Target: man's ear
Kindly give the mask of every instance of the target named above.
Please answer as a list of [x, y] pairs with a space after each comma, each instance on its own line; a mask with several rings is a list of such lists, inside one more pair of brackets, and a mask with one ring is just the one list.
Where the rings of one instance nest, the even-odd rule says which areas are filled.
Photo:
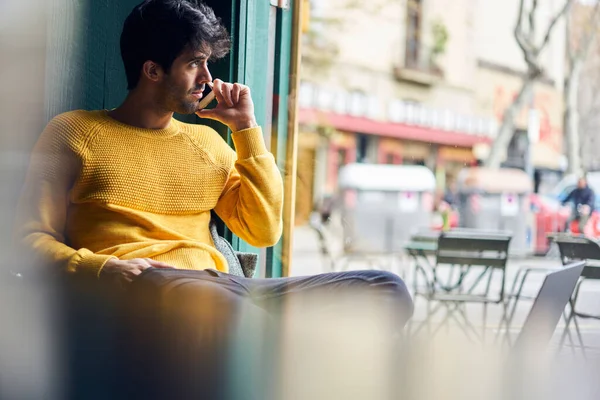
[[143, 75], [149, 80], [153, 82], [158, 82], [163, 76], [164, 72], [160, 65], [152, 61], [147, 61], [143, 64], [142, 71]]

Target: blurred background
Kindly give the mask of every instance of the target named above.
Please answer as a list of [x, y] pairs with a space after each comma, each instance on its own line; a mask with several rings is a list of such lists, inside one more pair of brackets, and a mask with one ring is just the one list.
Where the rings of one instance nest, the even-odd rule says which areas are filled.
[[[299, 98], [298, 162], [292, 275], [365, 268], [387, 269], [402, 276], [415, 293], [416, 321], [431, 319], [430, 302], [419, 295], [417, 265], [425, 259], [436, 266], [435, 250], [429, 253], [419, 243], [435, 241], [440, 232], [507, 232], [511, 237], [505, 283], [492, 280], [492, 287], [507, 286], [526, 266], [540, 271], [560, 266], [567, 260], [553, 239], [561, 235], [583, 235], [595, 242], [600, 236], [598, 212], [600, 187], [599, 149], [600, 15], [598, 1], [458, 0], [375, 0], [367, 3], [349, 0], [312, 0], [304, 2], [301, 71]], [[584, 232], [572, 224], [573, 205], [566, 201], [582, 176], [596, 196]], [[593, 314], [600, 306], [600, 285], [588, 278], [577, 301], [577, 308]], [[596, 319], [586, 319], [580, 327], [586, 347], [600, 345], [600, 325]], [[523, 290], [534, 296], [542, 285], [543, 273], [527, 279]], [[467, 319], [482, 328], [481, 308], [466, 306]], [[532, 303], [517, 312], [513, 333], [518, 333]], [[500, 305], [490, 311], [495, 329], [502, 316]], [[566, 323], [560, 320], [554, 342], [556, 348]]]
[[[584, 173], [591, 188], [600, 191], [597, 130], [599, 126], [600, 42], [597, 38], [600, 29], [597, 1], [505, 1], [501, 2], [429, 0], [375, 1], [365, 4], [353, 0], [304, 1], [301, 70], [299, 101], [298, 168], [295, 207], [295, 224], [300, 235], [310, 226], [311, 217], [335, 223], [335, 217], [357, 197], [340, 178], [340, 170], [352, 163], [396, 166], [391, 175], [403, 174], [409, 166], [422, 166], [433, 174], [434, 182], [417, 201], [409, 205], [411, 172], [405, 180], [404, 209], [427, 209], [427, 217], [411, 223], [411, 229], [454, 227], [516, 230], [522, 255], [546, 254], [552, 249], [546, 235], [566, 230], [571, 210], [561, 205]], [[486, 176], [489, 169], [507, 172]], [[518, 224], [504, 221], [519, 216]], [[390, 232], [402, 236], [401, 228]], [[377, 179], [377, 169], [368, 180]], [[472, 213], [482, 207], [484, 214]]]
[[[426, 0], [387, 1], [379, 0], [365, 4], [350, 0], [313, 0], [305, 6], [300, 98], [299, 175], [296, 206], [296, 223], [301, 226], [308, 221], [310, 213], [335, 194], [339, 170], [343, 165], [356, 162], [381, 164], [426, 166], [436, 176], [436, 193], [442, 193], [450, 188], [463, 168], [479, 165], [520, 169], [530, 174], [535, 194], [548, 195], [566, 174], [598, 170], [597, 151], [599, 62], [600, 48], [595, 38], [599, 29], [593, 1], [577, 1], [567, 10], [562, 9], [568, 1], [542, 1], [533, 11], [526, 4], [517, 36], [516, 28], [520, 15], [520, 0], [502, 2]], [[567, 111], [576, 122], [566, 124]]]

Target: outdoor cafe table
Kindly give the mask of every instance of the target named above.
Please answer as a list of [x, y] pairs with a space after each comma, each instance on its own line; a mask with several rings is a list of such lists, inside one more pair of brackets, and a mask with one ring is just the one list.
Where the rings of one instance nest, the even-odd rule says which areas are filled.
[[[420, 231], [411, 236], [411, 240], [404, 246], [404, 250], [414, 260], [413, 288], [415, 294], [422, 294], [431, 293], [437, 289], [441, 289], [446, 292], [459, 290], [463, 282], [462, 278], [466, 275], [470, 267], [470, 265], [450, 266], [449, 275], [447, 283], [441, 284], [438, 279], [437, 275], [435, 258], [437, 254], [438, 246], [438, 240], [442, 232], [438, 231]], [[510, 236], [510, 233], [502, 231], [484, 230], [459, 228], [449, 231], [454, 235], [458, 235], [465, 238], [473, 238], [474, 241], [483, 236]], [[418, 278], [423, 277], [425, 281], [426, 293], [419, 292], [418, 287]], [[460, 271], [458, 279], [453, 281], [455, 269]]]

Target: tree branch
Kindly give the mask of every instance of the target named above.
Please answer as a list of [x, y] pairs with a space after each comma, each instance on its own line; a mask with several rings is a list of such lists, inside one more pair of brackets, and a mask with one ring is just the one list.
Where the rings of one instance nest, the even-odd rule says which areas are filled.
[[574, 56], [575, 59], [582, 59], [586, 57], [589, 52], [591, 47], [598, 32], [598, 27], [600, 20], [600, 0], [597, 0], [593, 10], [593, 13], [590, 19], [589, 30], [583, 34], [580, 45], [577, 52]]
[[566, 0], [564, 5], [560, 11], [555, 15], [548, 27], [546, 33], [542, 42], [537, 49], [538, 55], [543, 50], [548, 43], [550, 39], [551, 34], [555, 26], [559, 20], [569, 9], [573, 2], [573, 0]]
[[530, 40], [529, 42], [524, 36], [523, 25], [523, 17], [525, 13], [524, 6], [524, 0], [520, 0], [519, 6], [519, 10], [518, 14], [517, 23], [514, 30], [514, 35], [517, 43], [523, 52], [525, 58], [527, 59], [533, 51]]
[[574, 62], [575, 54], [574, 50], [574, 46], [572, 34], [572, 19], [569, 15], [566, 19], [566, 45], [567, 59], [569, 63], [569, 68], [571, 68]]
[[533, 0], [532, 6], [530, 11], [529, 14], [529, 27], [530, 29], [529, 34], [529, 38], [531, 43], [535, 42], [536, 25], [535, 16], [537, 11], [538, 5], [538, 0]]

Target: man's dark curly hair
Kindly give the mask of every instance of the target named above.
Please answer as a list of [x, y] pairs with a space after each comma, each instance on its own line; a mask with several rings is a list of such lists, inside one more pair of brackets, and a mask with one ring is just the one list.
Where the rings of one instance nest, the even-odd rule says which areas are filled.
[[128, 82], [128, 90], [134, 89], [139, 81], [143, 65], [147, 61], [153, 61], [158, 64], [168, 73], [173, 62], [184, 50], [188, 46], [194, 50], [199, 50], [210, 55], [210, 60], [217, 60], [227, 55], [231, 45], [231, 40], [228, 32], [211, 8], [202, 3], [191, 0], [145, 0], [134, 8], [125, 21], [120, 40], [121, 53]]

